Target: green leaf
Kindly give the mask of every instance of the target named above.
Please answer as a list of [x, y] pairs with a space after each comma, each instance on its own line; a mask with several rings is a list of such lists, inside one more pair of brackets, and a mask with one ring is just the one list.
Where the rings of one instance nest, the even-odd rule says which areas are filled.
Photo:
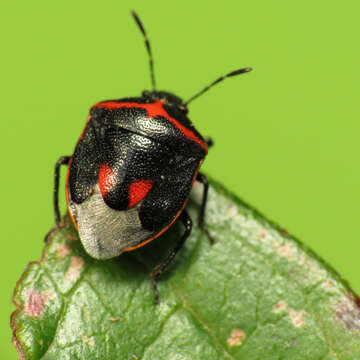
[[[30, 263], [15, 288], [14, 302], [18, 309], [12, 314], [11, 322], [14, 333], [14, 342], [21, 357], [27, 359], [152, 359], [263, 359], [360, 359], [360, 301], [340, 276], [307, 248], [286, 232], [213, 182], [210, 189], [206, 220], [216, 242], [213, 246], [196, 226], [186, 244], [159, 282], [160, 305], [153, 304], [153, 292], [149, 275], [150, 270], [166, 256], [183, 231], [182, 224], [177, 224], [159, 238], [143, 248], [108, 261], [97, 261], [87, 256], [67, 216], [64, 227], [52, 231], [40, 262]], [[193, 219], [197, 218], [202, 189], [201, 185], [195, 185], [188, 208]]]

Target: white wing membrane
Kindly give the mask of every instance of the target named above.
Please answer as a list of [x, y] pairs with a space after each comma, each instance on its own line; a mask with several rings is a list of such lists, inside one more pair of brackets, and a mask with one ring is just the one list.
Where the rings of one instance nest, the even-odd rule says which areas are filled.
[[152, 232], [147, 230], [142, 227], [138, 214], [138, 210], [142, 202], [127, 210], [123, 211], [114, 210], [107, 206], [102, 197], [98, 184], [96, 184], [91, 195], [82, 204], [77, 204], [69, 199], [69, 203], [73, 215], [78, 225], [80, 239], [85, 249], [90, 256], [96, 259], [107, 259], [115, 257], [119, 255], [127, 248], [134, 246], [152, 236]]

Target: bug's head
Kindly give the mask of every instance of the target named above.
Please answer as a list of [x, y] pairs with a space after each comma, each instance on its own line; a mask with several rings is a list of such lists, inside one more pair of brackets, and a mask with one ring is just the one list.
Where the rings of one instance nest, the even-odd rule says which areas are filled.
[[149, 59], [150, 71], [152, 86], [152, 91], [144, 91], [142, 95], [149, 98], [153, 100], [160, 100], [171, 106], [174, 106], [185, 113], [187, 113], [188, 109], [187, 107], [190, 102], [201, 95], [215, 85], [221, 82], [226, 78], [234, 76], [251, 71], [253, 69], [249, 67], [239, 69], [226, 74], [221, 76], [184, 102], [183, 103], [182, 99], [171, 93], [163, 91], [156, 91], [156, 85], [155, 81], [153, 61], [151, 49], [149, 41], [144, 27], [140, 19], [134, 11], [130, 11], [144, 37], [145, 41], [145, 45], [148, 53]]
[[182, 99], [172, 93], [164, 91], [150, 91], [146, 90], [142, 92], [142, 96], [154, 101], [159, 100], [163, 102], [165, 104], [176, 107], [181, 111], [185, 113], [189, 112], [188, 111], [186, 104], [185, 106]]

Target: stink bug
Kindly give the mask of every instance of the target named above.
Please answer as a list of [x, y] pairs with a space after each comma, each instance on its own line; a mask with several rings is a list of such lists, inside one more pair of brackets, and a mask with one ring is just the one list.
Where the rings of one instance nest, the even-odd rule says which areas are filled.
[[92, 106], [85, 128], [79, 138], [72, 156], [63, 156], [56, 162], [55, 171], [54, 204], [56, 224], [60, 225], [60, 214], [58, 202], [59, 173], [61, 165], [68, 165], [66, 181], [66, 200], [71, 219], [79, 233], [82, 244], [89, 255], [96, 259], [107, 259], [115, 257], [124, 252], [132, 251], [148, 243], [162, 234], [179, 218], [185, 227], [185, 231], [174, 249], [163, 262], [156, 267], [151, 274], [156, 304], [158, 300], [157, 280], [181, 248], [192, 231], [192, 221], [185, 208], [193, 183], [197, 181], [203, 183], [204, 189], [198, 222], [201, 229], [212, 239], [204, 223], [204, 219], [208, 190], [208, 183], [206, 177], [198, 171], [212, 142], [201, 135], [195, 128], [187, 116], [188, 104], [216, 84], [229, 77], [248, 72], [252, 68], [242, 68], [220, 77], [185, 102], [177, 96], [168, 92], [156, 90], [151, 49], [144, 27], [136, 13], [131, 12], [144, 38], [149, 60], [152, 85], [152, 91], [144, 91], [141, 97], [132, 97], [113, 100], [102, 101]]

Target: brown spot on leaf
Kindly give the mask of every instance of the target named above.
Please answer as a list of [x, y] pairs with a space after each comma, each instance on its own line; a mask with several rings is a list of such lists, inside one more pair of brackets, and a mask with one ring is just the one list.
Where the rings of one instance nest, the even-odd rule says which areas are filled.
[[360, 311], [360, 296], [355, 293], [354, 293], [350, 291], [349, 290], [347, 294], [351, 302], [352, 300], [357, 308], [358, 307]]
[[353, 294], [349, 294], [348, 297], [343, 298], [341, 302], [335, 306], [336, 320], [349, 330], [356, 331], [360, 331], [360, 309]]
[[305, 310], [301, 310], [297, 311], [293, 309], [290, 308], [289, 311], [289, 315], [292, 322], [295, 327], [300, 327], [302, 326], [304, 322], [304, 318], [306, 314], [306, 312]]
[[283, 312], [281, 311], [286, 311], [288, 306], [287, 302], [283, 300], [280, 300], [278, 303], [273, 306], [273, 312], [278, 313]]
[[70, 249], [67, 245], [63, 244], [62, 244], [57, 247], [57, 255], [60, 257], [64, 257], [70, 253]]
[[81, 257], [73, 256], [70, 259], [70, 264], [65, 276], [66, 276], [67, 279], [72, 280], [73, 280], [79, 277], [80, 274], [83, 267], [84, 261]]
[[306, 316], [306, 311], [304, 310], [300, 310], [298, 311], [288, 306], [287, 302], [283, 300], [281, 300], [273, 306], [273, 312], [276, 313], [287, 312], [293, 325], [297, 327], [301, 327], [303, 325], [305, 314]]
[[278, 243], [277, 242], [274, 246], [275, 251], [282, 257], [284, 257], [288, 259], [288, 261], [293, 261], [293, 249], [291, 245], [290, 244], [286, 244], [282, 245]]
[[108, 320], [112, 322], [115, 322], [120, 321], [120, 317], [109, 317]]
[[259, 239], [264, 241], [267, 237], [268, 234], [266, 230], [264, 229], [263, 229], [259, 231], [258, 236]]
[[45, 292], [39, 293], [34, 290], [30, 290], [28, 293], [28, 297], [27, 301], [25, 305], [25, 310], [26, 314], [30, 317], [41, 317], [43, 313], [45, 305], [50, 298], [51, 297], [48, 292]]
[[82, 341], [86, 344], [90, 346], [93, 346], [94, 344], [94, 340], [93, 338], [89, 338], [89, 337], [85, 335], [83, 336], [82, 337]]
[[230, 336], [227, 340], [228, 345], [231, 347], [237, 346], [241, 346], [246, 336], [246, 334], [243, 330], [239, 329], [233, 329]]
[[77, 240], [78, 238], [74, 233], [70, 232], [69, 231], [66, 237], [69, 242], [71, 242]]
[[356, 295], [355, 296], [354, 300], [356, 305], [357, 305], [358, 308], [360, 308], [360, 297]]

